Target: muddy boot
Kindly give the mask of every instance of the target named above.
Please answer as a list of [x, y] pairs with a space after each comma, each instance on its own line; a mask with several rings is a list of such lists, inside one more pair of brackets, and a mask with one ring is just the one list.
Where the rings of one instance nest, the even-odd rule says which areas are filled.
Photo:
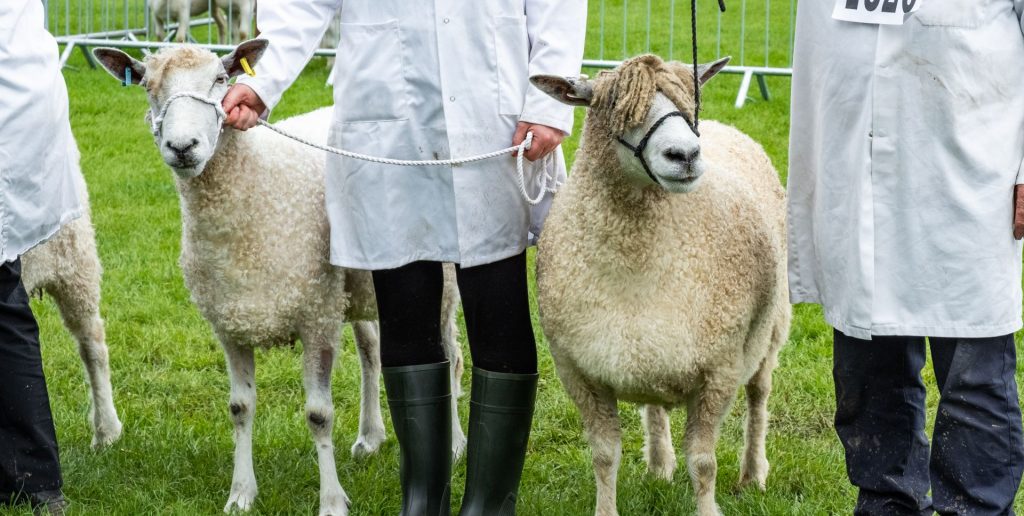
[[515, 514], [515, 505], [531, 427], [538, 378], [538, 374], [522, 374], [500, 373], [474, 368], [473, 372], [467, 460], [467, 476], [465, 493], [460, 516], [510, 516]]
[[388, 402], [394, 428], [400, 447], [400, 477], [403, 501], [401, 516], [448, 516], [450, 512], [451, 440], [451, 396], [449, 362], [433, 364], [382, 368]]

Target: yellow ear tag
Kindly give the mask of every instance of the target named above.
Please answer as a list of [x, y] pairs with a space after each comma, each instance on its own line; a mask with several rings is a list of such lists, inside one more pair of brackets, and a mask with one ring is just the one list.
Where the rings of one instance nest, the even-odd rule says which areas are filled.
[[246, 58], [242, 57], [240, 60], [240, 64], [246, 74], [254, 78], [256, 75], [254, 71], [250, 66]]

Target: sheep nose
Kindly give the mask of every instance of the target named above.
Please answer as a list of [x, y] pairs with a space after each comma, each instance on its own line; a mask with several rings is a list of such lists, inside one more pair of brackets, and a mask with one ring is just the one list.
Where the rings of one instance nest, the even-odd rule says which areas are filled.
[[197, 146], [199, 142], [197, 138], [193, 138], [185, 142], [176, 144], [175, 142], [167, 141], [165, 144], [167, 148], [173, 151], [176, 155], [182, 156], [189, 152], [192, 149]]
[[685, 150], [678, 148], [671, 148], [663, 151], [663, 156], [669, 161], [683, 163], [692, 163], [700, 156], [700, 148], [695, 148], [691, 150]]

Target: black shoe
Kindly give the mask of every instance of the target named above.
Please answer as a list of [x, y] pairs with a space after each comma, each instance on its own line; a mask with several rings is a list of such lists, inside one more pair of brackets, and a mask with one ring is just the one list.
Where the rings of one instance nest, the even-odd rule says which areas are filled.
[[500, 373], [474, 368], [473, 372], [468, 439], [466, 488], [460, 516], [510, 516], [515, 514], [515, 507], [531, 426], [538, 378], [538, 374], [522, 374]]
[[37, 516], [64, 516], [68, 503], [60, 490], [52, 490], [26, 494], [27, 498], [33, 509], [33, 513]]
[[450, 515], [451, 439], [451, 395], [449, 362], [434, 364], [382, 368], [383, 377], [393, 424], [400, 447], [400, 477], [403, 501], [401, 516], [446, 516]]

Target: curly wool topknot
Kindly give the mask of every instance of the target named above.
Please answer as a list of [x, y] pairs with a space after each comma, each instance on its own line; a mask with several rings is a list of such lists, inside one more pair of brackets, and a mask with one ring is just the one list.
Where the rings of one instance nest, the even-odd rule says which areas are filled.
[[615, 70], [599, 74], [596, 81], [592, 106], [605, 112], [611, 130], [618, 134], [643, 122], [652, 105], [656, 92], [661, 92], [681, 111], [693, 117], [695, 107], [694, 98], [695, 94], [692, 70], [681, 63], [665, 62], [657, 56], [648, 53], [628, 60]]

